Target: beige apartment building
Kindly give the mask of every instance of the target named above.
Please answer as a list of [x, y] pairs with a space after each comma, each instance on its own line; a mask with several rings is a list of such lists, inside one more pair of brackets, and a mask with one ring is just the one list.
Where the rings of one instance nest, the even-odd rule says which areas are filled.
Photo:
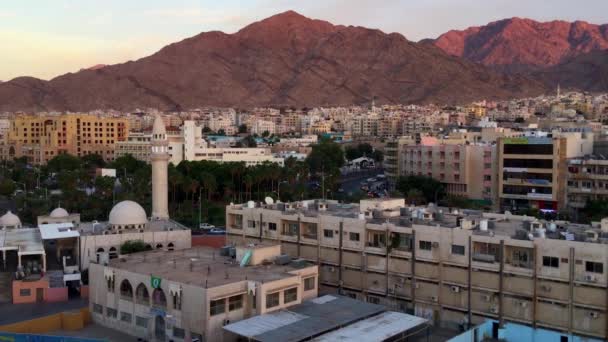
[[566, 194], [567, 176], [567, 159], [590, 154], [593, 147], [593, 135], [586, 133], [561, 133], [554, 136], [527, 136], [511, 138], [502, 138], [498, 140], [498, 191], [501, 210], [517, 211], [532, 208], [547, 211], [557, 211], [566, 209], [567, 198]]
[[496, 145], [486, 144], [450, 144], [428, 145], [402, 145], [398, 157], [401, 167], [399, 168], [400, 175], [406, 175], [425, 176], [433, 178], [444, 184], [447, 193], [472, 199], [485, 201], [489, 203], [493, 202], [495, 198], [496, 188], [495, 184], [496, 180], [495, 174], [496, 156]]
[[405, 310], [445, 326], [455, 326], [478, 323], [488, 318], [515, 322], [588, 336], [608, 338], [608, 290], [605, 264], [608, 260], [608, 220], [592, 225], [570, 224], [564, 221], [546, 222], [530, 217], [462, 210], [433, 207], [407, 207], [402, 199], [375, 199], [353, 204], [316, 200], [289, 203], [229, 205], [226, 209], [226, 224], [229, 240], [236, 243], [280, 243], [285, 253], [319, 264], [320, 291], [326, 293], [337, 292], [367, 301]]
[[83, 114], [64, 114], [62, 115], [20, 115], [13, 118], [2, 149], [2, 159], [9, 159], [26, 157], [31, 164], [43, 164], [59, 154], [66, 153], [76, 156], [84, 156], [90, 154], [98, 154], [108, 161], [114, 160], [114, 154], [116, 143], [128, 139], [129, 123], [127, 119]]
[[318, 297], [318, 267], [304, 260], [293, 260], [281, 254], [281, 246], [277, 244], [249, 244], [221, 250], [205, 247], [200, 247], [173, 252], [153, 251], [133, 254], [110, 261], [108, 265], [92, 264], [89, 269], [90, 279], [89, 305], [94, 322], [126, 333], [141, 339], [160, 341], [170, 340], [177, 341], [235, 341], [235, 336], [223, 331], [223, 326], [251, 317], [277, 311], [301, 303], [305, 300]]
[[581, 158], [574, 158], [567, 161], [567, 203], [568, 209], [574, 212], [585, 207], [588, 201], [597, 200], [605, 200], [608, 196], [608, 160], [599, 156], [588, 156]]

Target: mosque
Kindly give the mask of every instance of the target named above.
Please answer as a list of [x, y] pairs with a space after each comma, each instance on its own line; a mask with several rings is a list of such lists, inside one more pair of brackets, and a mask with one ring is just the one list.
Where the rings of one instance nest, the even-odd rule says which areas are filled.
[[[60, 206], [47, 215], [38, 216], [37, 227], [28, 228], [23, 226], [18, 216], [9, 211], [0, 217], [0, 274], [15, 274], [17, 280], [13, 281], [13, 303], [19, 303], [41, 301], [50, 301], [56, 292], [61, 292], [60, 298], [71, 290], [81, 293], [82, 282], [81, 273], [88, 269], [91, 263], [106, 264], [111, 260], [120, 256], [120, 247], [127, 241], [142, 241], [148, 249], [170, 251], [191, 248], [191, 234], [190, 229], [170, 219], [168, 211], [168, 164], [169, 158], [167, 137], [163, 120], [157, 117], [154, 122], [151, 148], [152, 180], [152, 209], [149, 216], [141, 205], [133, 201], [127, 200], [115, 204], [108, 216], [107, 222], [81, 222], [79, 213], [70, 213]], [[64, 290], [52, 290], [57, 288]]]

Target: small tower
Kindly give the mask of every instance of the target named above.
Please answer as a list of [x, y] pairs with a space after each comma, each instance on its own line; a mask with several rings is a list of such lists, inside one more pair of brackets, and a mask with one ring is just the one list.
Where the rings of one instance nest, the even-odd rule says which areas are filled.
[[558, 82], [557, 89], [557, 99], [559, 100], [561, 96], [561, 92], [560, 85]]
[[160, 116], [156, 116], [153, 126], [151, 145], [151, 155], [150, 157], [152, 169], [152, 219], [169, 219], [168, 208], [168, 162], [170, 158], [168, 151], [168, 142], [164, 122]]

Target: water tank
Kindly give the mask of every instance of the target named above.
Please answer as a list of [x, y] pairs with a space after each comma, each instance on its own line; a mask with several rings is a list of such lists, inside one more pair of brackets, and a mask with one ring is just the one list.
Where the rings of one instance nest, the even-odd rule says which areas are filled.
[[555, 232], [557, 228], [557, 226], [554, 222], [550, 222], [548, 225], [548, 230], [551, 232]]
[[253, 201], [248, 201], [247, 203], [247, 207], [250, 208], [255, 208], [255, 202]]
[[365, 214], [363, 213], [359, 213], [358, 217], [360, 221], [361, 220], [365, 220]]
[[546, 238], [546, 229], [542, 228], [537, 228], [539, 229], [536, 229], [537, 234], [539, 238], [544, 238], [542, 239]]
[[290, 263], [291, 262], [291, 258], [289, 255], [283, 254], [284, 255], [280, 255], [275, 258], [275, 264], [280, 265], [286, 265]]
[[480, 221], [480, 230], [483, 231], [487, 231], [488, 229], [488, 221], [484, 219]]

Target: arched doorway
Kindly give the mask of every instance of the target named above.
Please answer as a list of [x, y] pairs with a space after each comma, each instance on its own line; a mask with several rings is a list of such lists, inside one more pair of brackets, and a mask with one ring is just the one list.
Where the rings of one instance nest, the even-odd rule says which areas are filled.
[[165, 321], [163, 317], [159, 315], [157, 315], [155, 319], [155, 336], [158, 341], [164, 341], [165, 339], [166, 332], [165, 331]]

